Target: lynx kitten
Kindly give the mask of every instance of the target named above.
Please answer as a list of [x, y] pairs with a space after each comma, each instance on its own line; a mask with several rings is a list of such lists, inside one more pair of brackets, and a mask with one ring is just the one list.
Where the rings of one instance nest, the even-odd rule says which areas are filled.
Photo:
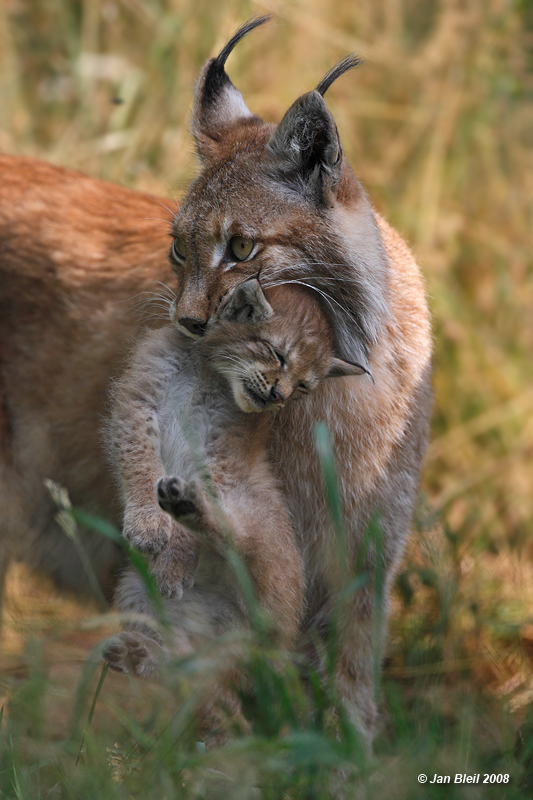
[[[174, 649], [181, 653], [191, 651], [199, 636], [212, 635], [244, 622], [245, 610], [234, 576], [223, 558], [224, 544], [229, 536], [250, 571], [258, 601], [274, 621], [279, 643], [287, 647], [295, 642], [303, 609], [304, 583], [302, 560], [296, 547], [288, 513], [268, 457], [268, 443], [273, 415], [295, 396], [310, 392], [323, 378], [362, 374], [365, 369], [334, 357], [332, 333], [315, 297], [301, 287], [281, 287], [270, 290], [268, 301], [255, 277], [239, 285], [220, 307], [203, 338], [194, 344], [173, 325], [148, 335], [135, 352], [129, 369], [115, 389], [110, 436], [120, 473], [124, 499], [124, 535], [138, 548], [158, 553], [153, 568], [168, 597], [167, 607], [174, 629]], [[141, 626], [110, 639], [103, 654], [112, 668], [147, 676], [156, 670], [163, 654], [161, 644]], [[117, 593], [118, 606], [122, 611], [152, 613], [143, 583], [132, 569], [124, 575]], [[216, 495], [210, 499], [204, 476], [208, 475]]]

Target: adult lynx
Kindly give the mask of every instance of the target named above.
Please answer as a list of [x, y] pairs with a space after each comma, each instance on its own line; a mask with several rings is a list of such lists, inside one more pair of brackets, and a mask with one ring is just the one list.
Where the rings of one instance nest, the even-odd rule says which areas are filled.
[[[203, 339], [194, 344], [173, 326], [148, 334], [135, 349], [130, 365], [114, 390], [113, 410], [108, 431], [124, 497], [124, 534], [135, 546], [158, 553], [152, 570], [169, 599], [165, 602], [173, 628], [174, 649], [181, 654], [189, 652], [200, 639], [243, 623], [245, 611], [235, 579], [222, 554], [227, 539], [233, 541], [251, 575], [259, 604], [270, 616], [281, 646], [295, 646], [303, 610], [305, 577], [286, 506], [268, 457], [268, 443], [275, 416], [293, 396], [310, 393], [324, 378], [360, 375], [365, 371], [334, 356], [332, 334], [319, 305], [308, 289], [295, 286], [272, 288], [267, 299], [255, 277], [236, 287], [214, 316]], [[125, 672], [132, 665], [141, 677], [156, 671], [164, 653], [158, 638], [146, 634], [146, 626], [136, 626], [108, 641], [103, 654], [114, 669]], [[150, 611], [150, 600], [141, 579], [131, 568], [120, 581], [116, 605], [124, 612]]]
[[[383, 533], [384, 608], [410, 524], [428, 432], [431, 403], [430, 376], [431, 341], [428, 312], [419, 270], [404, 242], [373, 209], [342, 151], [336, 127], [322, 97], [333, 80], [355, 62], [343, 61], [313, 91], [299, 98], [275, 127], [252, 114], [224, 71], [225, 61], [236, 43], [262, 19], [242, 27], [217, 58], [207, 62], [197, 87], [192, 127], [203, 167], [174, 218], [171, 260], [178, 283], [176, 322], [187, 335], [199, 337], [224, 296], [242, 280], [261, 271], [266, 286], [299, 281], [314, 289], [332, 326], [338, 357], [364, 365], [374, 380], [342, 381], [333, 391], [327, 381], [299, 404], [298, 413], [287, 407], [273, 429], [270, 451], [291, 517], [306, 574], [306, 612], [301, 627], [302, 644], [313, 658], [312, 642], [327, 632], [333, 600], [340, 588], [337, 557], [314, 444], [314, 423], [328, 420], [344, 504], [347, 556], [354, 564], [370, 519], [378, 511]], [[102, 413], [110, 373], [116, 373], [127, 341], [138, 333], [139, 323], [119, 315], [115, 303], [147, 288], [149, 281], [168, 280], [160, 260], [164, 239], [162, 225], [145, 219], [162, 216], [161, 208], [147, 197], [32, 162], [7, 160], [6, 178], [0, 182], [0, 235], [7, 244], [0, 251], [1, 425], [1, 514], [6, 531], [1, 573], [10, 553], [31, 555], [33, 542], [50, 570], [73, 576], [78, 563], [74, 554], [66, 558], [67, 541], [54, 533], [53, 514], [40, 483], [46, 476], [66, 484], [76, 503], [117, 518], [103, 457], [95, 443], [96, 418]], [[339, 625], [338, 687], [348, 706], [370, 732], [376, 715], [373, 689], [374, 589], [370, 581], [352, 599]], [[100, 555], [94, 545], [93, 558], [101, 575], [112, 560], [104, 542]], [[17, 191], [5, 189], [10, 178]]]
[[[343, 155], [337, 129], [322, 97], [333, 81], [358, 62], [352, 56], [338, 63], [313, 91], [297, 99], [276, 127], [252, 115], [224, 70], [226, 58], [240, 39], [265, 19], [257, 19], [240, 29], [217, 57], [207, 63], [198, 82], [193, 113], [193, 132], [203, 171], [189, 189], [175, 217], [170, 257], [180, 284], [175, 316], [176, 323], [187, 336], [200, 337], [221, 299], [236, 283], [260, 270], [264, 285], [303, 284], [316, 292], [331, 323], [338, 356], [368, 368], [374, 380], [342, 381], [341, 387], [324, 383], [297, 408], [288, 407], [275, 423], [270, 443], [271, 457], [284, 492], [304, 561], [307, 585], [306, 614], [301, 627], [302, 646], [313, 659], [313, 640], [327, 634], [333, 601], [340, 588], [338, 553], [325, 503], [314, 439], [314, 426], [319, 419], [328, 421], [336, 457], [344, 506], [348, 570], [354, 566], [372, 516], [377, 512], [382, 530], [383, 607], [378, 613], [386, 615], [391, 582], [406, 540], [417, 492], [421, 464], [426, 445], [431, 404], [430, 375], [430, 332], [427, 307], [419, 271], [403, 241], [373, 211], [362, 188]], [[375, 588], [371, 579], [348, 603], [338, 623], [341, 642], [337, 676], [339, 689], [355, 718], [370, 734], [376, 717], [373, 682], [374, 654], [380, 644], [375, 637]], [[368, 550], [364, 564], [372, 575], [376, 551]]]

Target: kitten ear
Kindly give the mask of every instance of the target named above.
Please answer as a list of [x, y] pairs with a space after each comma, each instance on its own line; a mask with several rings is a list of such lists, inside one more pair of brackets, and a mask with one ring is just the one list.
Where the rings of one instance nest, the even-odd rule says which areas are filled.
[[366, 374], [373, 377], [371, 372], [362, 365], [346, 361], [334, 356], [331, 360], [329, 370], [325, 377], [328, 378], [352, 376]]
[[241, 94], [232, 83], [225, 71], [225, 64], [228, 57], [240, 40], [255, 28], [269, 20], [271, 16], [265, 15], [250, 20], [241, 27], [228, 42], [217, 57], [209, 60], [203, 69], [196, 88], [192, 122], [192, 130], [200, 157], [208, 158], [216, 155], [218, 145], [224, 138], [226, 128], [235, 124], [240, 120], [253, 119], [254, 115], [248, 109]]
[[254, 277], [238, 285], [233, 292], [223, 309], [219, 312], [219, 318], [234, 322], [248, 322], [254, 324], [261, 322], [272, 316], [274, 312], [265, 295], [258, 279]]

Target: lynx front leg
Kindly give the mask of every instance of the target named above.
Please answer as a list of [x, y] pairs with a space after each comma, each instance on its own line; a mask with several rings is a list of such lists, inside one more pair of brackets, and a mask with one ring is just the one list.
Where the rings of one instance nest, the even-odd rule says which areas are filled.
[[361, 733], [370, 750], [378, 716], [375, 694], [376, 694], [375, 679], [380, 667], [382, 644], [385, 632], [377, 630], [376, 622], [375, 591], [371, 585], [362, 588], [357, 592], [341, 617], [339, 628], [340, 647], [336, 675], [336, 680], [338, 691], [353, 722]]
[[123, 535], [131, 545], [142, 552], [157, 554], [165, 547], [170, 539], [172, 530], [172, 521], [152, 502], [145, 501], [144, 503], [127, 502], [125, 509], [123, 523]]

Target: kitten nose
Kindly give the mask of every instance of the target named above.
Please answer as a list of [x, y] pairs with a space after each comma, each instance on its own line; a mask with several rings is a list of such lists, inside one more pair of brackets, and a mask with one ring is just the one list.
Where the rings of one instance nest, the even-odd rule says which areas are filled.
[[184, 317], [186, 318], [179, 318], [178, 322], [180, 326], [184, 328], [194, 337], [201, 336], [205, 331], [207, 323], [201, 320], [201, 319]]
[[282, 405], [285, 401], [284, 395], [281, 392], [275, 385], [271, 389], [269, 397], [269, 402], [278, 404]]

